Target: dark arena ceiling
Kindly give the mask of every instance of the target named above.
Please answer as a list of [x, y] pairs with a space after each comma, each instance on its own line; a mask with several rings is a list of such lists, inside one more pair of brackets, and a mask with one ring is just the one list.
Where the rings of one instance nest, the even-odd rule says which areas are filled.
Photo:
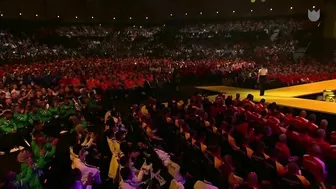
[[71, 22], [139, 22], [160, 22], [175, 19], [189, 19], [218, 18], [245, 17], [274, 16], [278, 15], [307, 14], [307, 9], [316, 6], [316, 9], [323, 9], [326, 3], [321, 0], [263, 0], [257, 0], [253, 3], [249, 0], [0, 0], [0, 5], [1, 19], [5, 20], [9, 20], [13, 19], [18, 20], [57, 20]]

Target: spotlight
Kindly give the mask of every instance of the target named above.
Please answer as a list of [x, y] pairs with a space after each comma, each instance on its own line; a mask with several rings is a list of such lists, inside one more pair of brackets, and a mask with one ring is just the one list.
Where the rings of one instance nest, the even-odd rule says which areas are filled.
[[129, 17], [130, 20], [132, 20], [132, 17]]
[[146, 17], [146, 20], [148, 20], [148, 17]]
[[204, 13], [200, 12], [200, 16], [201, 15]]
[[94, 19], [93, 15], [91, 18]]
[[189, 14], [185, 13], [185, 17], [186, 16]]
[[76, 19], [79, 17], [75, 16]]
[[34, 15], [37, 17], [38, 17], [38, 14]]
[[291, 11], [293, 8], [294, 7], [290, 7]]
[[234, 13], [235, 13], [235, 10], [231, 11]]
[[253, 12], [253, 10], [250, 11]]

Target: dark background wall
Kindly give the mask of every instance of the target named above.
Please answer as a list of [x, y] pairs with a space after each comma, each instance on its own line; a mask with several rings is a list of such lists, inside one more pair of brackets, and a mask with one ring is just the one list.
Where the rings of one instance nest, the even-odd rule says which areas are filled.
[[[254, 3], [249, 0], [0, 0], [0, 10], [2, 15], [1, 19], [15, 19], [38, 20], [56, 20], [58, 19], [69, 22], [135, 22], [139, 21], [156, 22], [160, 22], [171, 19], [196, 18], [220, 18], [239, 17], [262, 16], [301, 14], [307, 14], [307, 9], [315, 5], [317, 9], [324, 9], [324, 2], [320, 0], [265, 0], [265, 2], [258, 0]], [[292, 11], [289, 7], [293, 7]], [[21, 11], [22, 15], [18, 15]], [[184, 13], [188, 13], [187, 17]], [[60, 18], [56, 18], [59, 14]], [[132, 17], [131, 21], [128, 17]], [[254, 11], [251, 13], [251, 8]], [[201, 16], [200, 12], [204, 13]], [[171, 18], [170, 14], [174, 15]], [[114, 21], [113, 17], [117, 18]]]

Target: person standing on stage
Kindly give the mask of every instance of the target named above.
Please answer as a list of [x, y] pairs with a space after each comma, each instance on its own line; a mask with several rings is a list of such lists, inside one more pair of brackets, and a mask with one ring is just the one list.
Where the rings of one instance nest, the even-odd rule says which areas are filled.
[[264, 96], [265, 90], [265, 86], [267, 78], [266, 79], [268, 71], [263, 64], [260, 70], [259, 68], [257, 79], [258, 84], [259, 82], [260, 92], [260, 96]]

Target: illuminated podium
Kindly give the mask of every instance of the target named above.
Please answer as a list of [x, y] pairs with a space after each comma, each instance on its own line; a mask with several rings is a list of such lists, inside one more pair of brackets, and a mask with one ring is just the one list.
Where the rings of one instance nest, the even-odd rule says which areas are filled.
[[325, 101], [330, 102], [335, 102], [335, 97], [336, 95], [327, 95], [325, 99]]
[[332, 98], [333, 96], [331, 95], [334, 95], [335, 96], [333, 91], [331, 90], [324, 90], [323, 93], [323, 100], [326, 101], [327, 101], [327, 96], [329, 96], [328, 99]]

